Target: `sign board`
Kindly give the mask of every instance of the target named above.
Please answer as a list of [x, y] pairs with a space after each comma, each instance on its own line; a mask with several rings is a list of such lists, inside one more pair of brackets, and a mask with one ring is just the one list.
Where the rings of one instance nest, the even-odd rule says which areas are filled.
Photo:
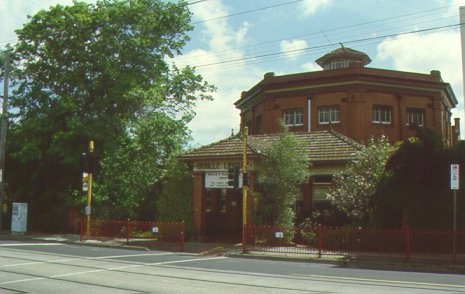
[[284, 233], [282, 232], [275, 232], [275, 238], [283, 238], [284, 237]]
[[12, 217], [11, 228], [11, 232], [16, 233], [24, 233], [26, 232], [27, 224], [27, 218], [28, 204], [26, 203], [13, 203], [12, 206]]
[[91, 215], [91, 207], [88, 205], [86, 205], [85, 208], [85, 215]]
[[152, 233], [154, 233], [154, 234], [159, 232], [159, 228], [156, 226], [154, 227], [152, 227]]
[[459, 165], [457, 164], [451, 164], [451, 190], [458, 190], [459, 188]]
[[[224, 162], [218, 161], [214, 161], [216, 162], [194, 162], [194, 171], [202, 171], [206, 172], [208, 171], [215, 172], [219, 172], [227, 170], [230, 168], [238, 167], [242, 167], [242, 162], [236, 161], [228, 161]], [[250, 170], [254, 170], [254, 162], [250, 161], [247, 164], [247, 170], [252, 171]]]
[[[229, 186], [228, 185], [228, 171], [220, 171], [216, 172], [205, 172], [205, 188], [233, 188], [235, 187]], [[243, 187], [242, 186], [242, 176], [239, 176], [239, 188]]]

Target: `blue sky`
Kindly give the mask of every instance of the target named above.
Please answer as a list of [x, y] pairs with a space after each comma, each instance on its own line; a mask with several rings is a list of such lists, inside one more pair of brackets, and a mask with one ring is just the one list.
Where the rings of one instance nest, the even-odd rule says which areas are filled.
[[[215, 101], [199, 102], [196, 108], [197, 116], [190, 124], [193, 138], [192, 146], [205, 145], [229, 136], [232, 129], [237, 133], [239, 129], [240, 116], [233, 103], [239, 99], [241, 92], [247, 90], [260, 81], [266, 72], [274, 72], [279, 75], [300, 72], [320, 70], [314, 61], [319, 57], [343, 44], [348, 47], [367, 53], [372, 60], [370, 67], [425, 73], [440, 69], [443, 80], [450, 83], [459, 102], [458, 108], [453, 111], [453, 116], [462, 118], [462, 139], [465, 132], [464, 106], [461, 59], [461, 45], [459, 23], [459, 6], [465, 6], [465, 0], [254, 0], [189, 0], [195, 29], [190, 35], [192, 40], [185, 48], [183, 55], [175, 58], [175, 62], [181, 65], [191, 65], [219, 90], [214, 94]], [[70, 4], [72, 0], [0, 0], [0, 18], [2, 22], [0, 29], [0, 47], [15, 40], [14, 30], [27, 20], [25, 16], [56, 4]]]

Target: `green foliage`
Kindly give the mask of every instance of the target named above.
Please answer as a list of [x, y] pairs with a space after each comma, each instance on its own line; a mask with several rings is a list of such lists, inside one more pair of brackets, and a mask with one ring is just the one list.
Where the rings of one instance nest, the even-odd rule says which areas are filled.
[[387, 172], [382, 179], [375, 197], [375, 201], [378, 208], [377, 216], [385, 226], [396, 227], [407, 224], [415, 228], [449, 228], [450, 218], [451, 196], [449, 188], [450, 158], [440, 135], [431, 129], [419, 129], [418, 137], [403, 143], [398, 150], [390, 159], [387, 164]]
[[310, 163], [308, 156], [306, 143], [300, 140], [286, 129], [283, 129], [279, 139], [266, 148], [261, 162], [258, 167], [258, 176], [257, 180], [260, 188], [260, 192], [258, 202], [259, 208], [256, 210], [260, 212], [257, 217], [259, 222], [275, 226], [286, 227], [293, 227], [295, 215], [293, 209], [300, 186], [308, 180]]
[[157, 216], [157, 221], [168, 222], [179, 222], [184, 221], [186, 233], [189, 235], [192, 229], [192, 213], [191, 209], [192, 187], [192, 177], [191, 172], [186, 164], [176, 161], [178, 160], [173, 159], [168, 166], [164, 179], [162, 192], [156, 204]]
[[379, 138], [371, 138], [366, 148], [358, 152], [354, 159], [349, 162], [346, 170], [334, 176], [334, 186], [332, 190], [328, 195], [328, 199], [341, 211], [347, 215], [352, 221], [354, 225], [365, 225], [371, 222], [373, 203], [373, 198], [378, 184], [384, 173], [386, 162], [395, 150], [396, 147], [392, 146], [384, 135], [383, 136]]
[[193, 109], [198, 99], [211, 99], [209, 94], [215, 88], [208, 84], [190, 67], [180, 68], [168, 64], [167, 60], [179, 53], [189, 39], [187, 33], [192, 29], [188, 7], [184, 2], [174, 3], [158, 0], [108, 0], [90, 4], [75, 1], [71, 7], [58, 5], [39, 12], [21, 29], [17, 31], [18, 41], [14, 51], [14, 68], [12, 76], [18, 88], [10, 100], [11, 107], [7, 152], [11, 173], [7, 173], [13, 198], [36, 203], [33, 212], [53, 214], [52, 198], [57, 203], [80, 203], [73, 195], [81, 189], [79, 162], [81, 153], [87, 151], [88, 141], [94, 139], [97, 153], [102, 162], [102, 172], [95, 177], [95, 207], [112, 205], [118, 216], [136, 217], [139, 206], [153, 198], [154, 186], [163, 173], [160, 167], [185, 145], [190, 137], [186, 124], [195, 116]]

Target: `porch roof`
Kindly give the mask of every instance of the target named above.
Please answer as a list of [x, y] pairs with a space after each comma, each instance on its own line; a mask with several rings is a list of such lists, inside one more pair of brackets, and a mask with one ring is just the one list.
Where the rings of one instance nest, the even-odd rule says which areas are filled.
[[[313, 132], [305, 132], [293, 133], [301, 140], [307, 143], [307, 152], [311, 162], [340, 161], [347, 161], [353, 158], [358, 150], [364, 149], [362, 145], [345, 136], [333, 131], [315, 131]], [[241, 159], [243, 154], [243, 146], [242, 135], [239, 134], [205, 146], [179, 156], [182, 161], [197, 161], [208, 160]], [[258, 157], [264, 153], [266, 146], [280, 139], [280, 134], [265, 134], [263, 135], [252, 135], [248, 136], [247, 145], [247, 155], [252, 157]]]

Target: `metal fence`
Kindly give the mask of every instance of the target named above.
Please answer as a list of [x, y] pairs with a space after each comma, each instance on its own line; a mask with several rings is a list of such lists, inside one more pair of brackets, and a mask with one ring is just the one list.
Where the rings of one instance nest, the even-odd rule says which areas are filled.
[[312, 229], [307, 227], [303, 228], [296, 227], [286, 228], [251, 225], [245, 225], [244, 230], [243, 252], [251, 251], [314, 255], [319, 257], [326, 255], [363, 259], [364, 258], [419, 262], [456, 263], [465, 264], [465, 232], [412, 230], [407, 227], [402, 230], [383, 230], [348, 228], [327, 228], [322, 226]]
[[85, 239], [110, 239], [119, 242], [123, 242], [127, 244], [133, 243], [144, 240], [145, 241], [153, 241], [175, 243], [179, 243], [180, 251], [184, 251], [185, 239], [185, 228], [184, 223], [171, 223], [159, 222], [139, 221], [127, 219], [128, 220], [105, 220], [91, 219], [90, 225], [89, 235], [87, 229], [87, 218], [80, 218], [80, 238], [82, 242]]

